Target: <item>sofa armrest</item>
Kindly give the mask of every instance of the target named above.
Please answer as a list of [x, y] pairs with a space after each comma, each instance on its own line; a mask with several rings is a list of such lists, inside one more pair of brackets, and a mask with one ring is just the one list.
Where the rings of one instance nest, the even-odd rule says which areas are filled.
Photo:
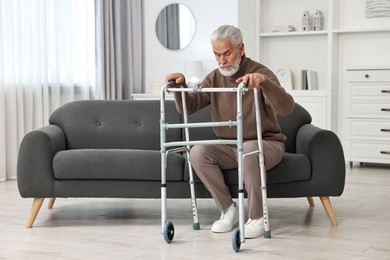
[[307, 155], [311, 161], [312, 169], [311, 181], [312, 185], [312, 193], [321, 196], [340, 196], [344, 190], [345, 178], [345, 161], [342, 146], [339, 139], [336, 134], [331, 131], [322, 129], [310, 124], [305, 124], [298, 130], [296, 142], [297, 147], [296, 148], [297, 153], [301, 153]]
[[54, 196], [54, 177], [52, 164], [54, 155], [59, 151], [65, 150], [66, 146], [65, 135], [62, 130], [62, 129], [55, 125], [49, 125], [36, 130], [34, 130], [28, 133], [23, 139], [20, 146], [17, 164], [17, 177], [19, 192], [22, 197], [50, 197]]

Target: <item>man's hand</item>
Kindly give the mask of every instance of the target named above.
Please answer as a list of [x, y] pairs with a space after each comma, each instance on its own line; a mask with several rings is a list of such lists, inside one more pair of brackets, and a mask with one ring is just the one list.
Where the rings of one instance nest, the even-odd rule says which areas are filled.
[[247, 89], [252, 89], [258, 86], [266, 80], [265, 76], [262, 74], [258, 73], [254, 73], [252, 74], [246, 74], [245, 76], [241, 77], [236, 80], [237, 83], [243, 83], [249, 88]]
[[185, 82], [185, 78], [183, 74], [181, 73], [173, 73], [171, 74], [167, 74], [164, 78], [164, 82], [167, 83], [170, 81], [175, 81], [175, 83], [179, 85]]

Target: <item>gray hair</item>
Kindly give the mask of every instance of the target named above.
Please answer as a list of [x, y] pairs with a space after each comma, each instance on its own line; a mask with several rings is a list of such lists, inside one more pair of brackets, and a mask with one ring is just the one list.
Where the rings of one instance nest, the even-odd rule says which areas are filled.
[[231, 25], [222, 25], [214, 31], [211, 35], [211, 43], [213, 43], [218, 40], [222, 41], [230, 39], [232, 44], [234, 47], [238, 47], [243, 41], [243, 37], [241, 31], [237, 28]]

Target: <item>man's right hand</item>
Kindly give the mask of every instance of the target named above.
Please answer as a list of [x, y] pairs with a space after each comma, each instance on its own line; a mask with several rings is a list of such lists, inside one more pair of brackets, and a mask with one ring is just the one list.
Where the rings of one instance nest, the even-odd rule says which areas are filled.
[[175, 83], [179, 85], [185, 82], [185, 78], [183, 74], [181, 73], [173, 73], [171, 74], [167, 74], [164, 78], [164, 82], [167, 83], [170, 81], [174, 81]]

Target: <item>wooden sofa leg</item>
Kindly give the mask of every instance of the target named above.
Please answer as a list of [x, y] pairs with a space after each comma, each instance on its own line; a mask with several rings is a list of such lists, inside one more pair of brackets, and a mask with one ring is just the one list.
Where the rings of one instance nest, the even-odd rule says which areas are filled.
[[48, 205], [48, 209], [52, 209], [56, 199], [55, 197], [51, 198], [50, 199]]
[[320, 199], [327, 214], [330, 221], [331, 221], [332, 225], [337, 226], [337, 222], [336, 217], [334, 213], [332, 205], [330, 201], [329, 197], [325, 196], [327, 197], [323, 196], [325, 197], [320, 197]]
[[44, 198], [34, 198], [33, 204], [28, 218], [27, 224], [27, 228], [31, 228], [41, 207], [44, 200]]
[[307, 197], [308, 202], [310, 206], [310, 207], [314, 207], [315, 206], [314, 202], [313, 197]]

